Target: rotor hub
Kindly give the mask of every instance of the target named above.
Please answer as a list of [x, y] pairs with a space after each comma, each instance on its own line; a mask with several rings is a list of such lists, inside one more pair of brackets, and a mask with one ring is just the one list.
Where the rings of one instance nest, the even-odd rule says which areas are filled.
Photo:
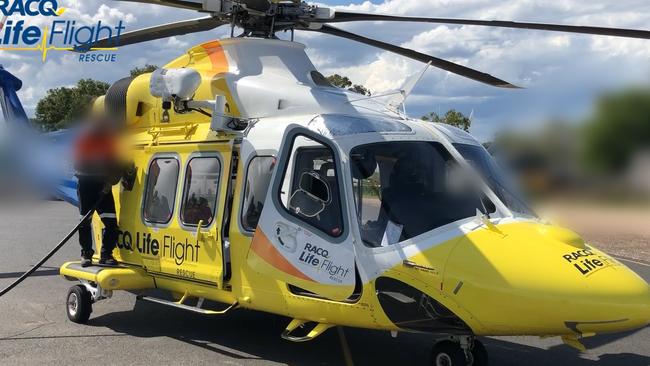
[[316, 6], [305, 3], [284, 2], [282, 3], [273, 3], [263, 12], [253, 10], [241, 5], [233, 5], [231, 13], [227, 16], [232, 26], [236, 26], [241, 28], [245, 31], [240, 35], [244, 37], [276, 38], [275, 33], [289, 30], [310, 28], [311, 21], [322, 19], [324, 14], [328, 15], [331, 11], [323, 11], [324, 8], [320, 8]]

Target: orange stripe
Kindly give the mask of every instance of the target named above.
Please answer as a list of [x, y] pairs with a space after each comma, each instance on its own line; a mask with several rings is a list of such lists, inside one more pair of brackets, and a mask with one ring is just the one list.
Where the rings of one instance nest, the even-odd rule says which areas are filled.
[[212, 64], [213, 71], [217, 73], [221, 73], [229, 71], [228, 62], [226, 56], [222, 47], [218, 41], [213, 41], [201, 45], [209, 57]]
[[303, 273], [289, 262], [273, 245], [268, 238], [260, 228], [258, 228], [252, 240], [251, 249], [260, 257], [279, 270], [294, 277], [313, 282], [315, 282]]

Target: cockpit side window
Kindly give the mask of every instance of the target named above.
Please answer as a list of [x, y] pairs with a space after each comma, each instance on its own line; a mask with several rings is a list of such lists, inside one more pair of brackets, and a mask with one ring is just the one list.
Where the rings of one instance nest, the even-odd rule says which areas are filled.
[[437, 228], [462, 219], [475, 216], [477, 210], [482, 211], [493, 212], [494, 208], [463, 172], [458, 164], [441, 144], [434, 142], [386, 142], [355, 147], [350, 154], [355, 203], [359, 225], [364, 243], [372, 247], [388, 246], [410, 239]]
[[241, 222], [243, 227], [248, 231], [254, 231], [257, 227], [264, 205], [267, 193], [271, 180], [276, 161], [275, 157], [271, 156], [256, 156], [250, 161], [247, 172], [246, 178], [246, 182], [244, 190], [243, 207]]
[[280, 194], [280, 202], [289, 213], [319, 230], [332, 237], [340, 237], [343, 232], [343, 220], [338, 179], [338, 169], [334, 153], [328, 146], [304, 136], [299, 135], [293, 140], [291, 157], [284, 174]]

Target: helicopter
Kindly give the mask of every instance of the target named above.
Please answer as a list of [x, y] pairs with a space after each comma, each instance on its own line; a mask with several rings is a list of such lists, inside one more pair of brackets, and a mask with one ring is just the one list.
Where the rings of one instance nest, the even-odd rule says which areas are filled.
[[[416, 22], [516, 28], [650, 39], [650, 31], [507, 21], [410, 17], [346, 12], [297, 1], [237, 0], [127, 0], [207, 13], [206, 17], [138, 30], [78, 47], [77, 52], [118, 45], [125, 46], [229, 25], [233, 37], [197, 45], [156, 71], [116, 82], [94, 105], [123, 122], [136, 172], [131, 183], [113, 187], [120, 230], [116, 254], [120, 267], [83, 266], [73, 260], [62, 265], [59, 272], [66, 279], [80, 282], [69, 290], [66, 303], [67, 316], [76, 323], [87, 323], [94, 305], [119, 290], [135, 292], [139, 299], [215, 317], [242, 308], [272, 313], [292, 319], [280, 336], [293, 343], [311, 341], [334, 326], [432, 334], [431, 362], [435, 365], [486, 365], [489, 355], [477, 336], [528, 335], [560, 337], [568, 345], [584, 351], [580, 338], [644, 327], [650, 323], [650, 286], [615, 258], [595, 248], [572, 231], [539, 218], [508, 180], [490, 155], [472, 135], [451, 126], [412, 120], [402, 107], [423, 73], [412, 76], [382, 104], [370, 97], [333, 87], [311, 62], [303, 45], [293, 41], [294, 31], [315, 32], [367, 44], [491, 86], [516, 89], [516, 85], [472, 68], [339, 29], [330, 24], [361, 21]], [[94, 241], [101, 243], [102, 220], [93, 217]], [[291, 32], [291, 41], [277, 39], [277, 32]], [[153, 289], [167, 291], [169, 299], [151, 294]]]

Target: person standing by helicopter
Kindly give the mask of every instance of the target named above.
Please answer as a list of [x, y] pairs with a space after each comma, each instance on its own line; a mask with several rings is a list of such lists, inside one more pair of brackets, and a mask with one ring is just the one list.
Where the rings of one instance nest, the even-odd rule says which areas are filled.
[[[74, 166], [78, 182], [78, 194], [80, 214], [84, 216], [91, 210], [96, 210], [105, 227], [103, 234], [99, 264], [114, 266], [118, 264], [112, 254], [117, 244], [118, 234], [118, 226], [114, 198], [112, 192], [112, 186], [120, 182], [121, 174], [121, 165], [119, 156], [118, 129], [116, 125], [102, 113], [91, 113], [76, 140], [74, 146]], [[79, 230], [79, 241], [81, 248], [81, 266], [86, 267], [92, 265], [92, 258], [94, 254], [92, 232], [91, 219], [87, 219], [81, 226]]]

